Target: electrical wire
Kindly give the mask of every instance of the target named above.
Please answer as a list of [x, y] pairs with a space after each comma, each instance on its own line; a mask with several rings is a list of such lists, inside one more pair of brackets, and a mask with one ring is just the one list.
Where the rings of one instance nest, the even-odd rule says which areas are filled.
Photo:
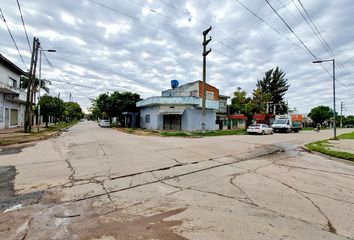
[[16, 0], [17, 2], [18, 7], [21, 18], [22, 23], [24, 30], [27, 41], [29, 48], [30, 52], [32, 52], [30, 41], [28, 36], [24, 20], [21, 8], [21, 4], [20, 6], [19, 0]]
[[5, 24], [9, 34], [14, 44], [16, 49], [17, 49], [18, 54], [20, 57], [23, 64], [26, 70], [27, 68], [27, 67], [21, 53], [13, 36], [9, 27], [5, 18], [1, 9], [0, 7], [0, 16], [2, 20], [3, 20]]
[[[336, 58], [336, 63], [337, 61], [338, 68], [344, 75], [344, 76], [349, 83], [350, 84], [346, 86], [349, 88], [351, 88], [351, 86], [349, 86], [353, 83], [348, 78], [348, 74], [345, 70], [343, 66], [340, 62], [335, 56], [335, 54], [331, 47], [330, 47], [326, 41], [323, 37], [321, 33], [318, 29], [316, 25], [314, 23], [312, 19], [302, 3], [301, 0], [298, 0], [302, 8], [306, 15], [306, 16], [302, 13], [298, 6], [295, 4], [294, 0], [292, 0], [292, 2], [293, 4], [311, 29], [324, 48], [332, 58]], [[345, 84], [340, 82], [342, 81], [338, 81], [342, 84]], [[306, 17], [307, 15], [307, 19]], [[311, 25], [310, 23], [311, 21]]]

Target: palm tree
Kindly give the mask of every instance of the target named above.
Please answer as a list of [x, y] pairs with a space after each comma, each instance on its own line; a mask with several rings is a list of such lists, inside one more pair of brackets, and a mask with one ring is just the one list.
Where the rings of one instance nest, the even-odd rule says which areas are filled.
[[[20, 88], [25, 89], [27, 89], [29, 81], [28, 77], [26, 76], [21, 76], [21, 79]], [[49, 94], [50, 90], [48, 87], [47, 83], [51, 84], [51, 82], [47, 80], [41, 79], [41, 89], [45, 91], [45, 92]], [[36, 76], [34, 84], [35, 89], [38, 89], [40, 81]]]

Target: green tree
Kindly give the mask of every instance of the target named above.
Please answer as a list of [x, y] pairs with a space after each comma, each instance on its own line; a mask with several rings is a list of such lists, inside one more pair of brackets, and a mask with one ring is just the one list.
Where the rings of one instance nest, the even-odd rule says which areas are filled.
[[43, 121], [46, 123], [46, 127], [48, 127], [49, 117], [51, 116], [55, 118], [56, 120], [61, 119], [64, 113], [65, 109], [64, 102], [60, 99], [56, 97], [54, 97], [47, 95], [43, 95], [45, 96], [42, 96], [39, 102], [39, 104], [41, 108], [41, 112], [43, 117]]
[[65, 109], [64, 114], [65, 116], [67, 121], [70, 121], [77, 120], [83, 117], [82, 109], [81, 108], [79, 104], [74, 102], [66, 102], [64, 103]]
[[247, 118], [248, 125], [252, 122], [253, 116], [257, 111], [256, 106], [250, 97], [247, 97], [247, 95], [246, 91], [239, 87], [238, 87], [234, 93], [234, 95], [232, 99], [231, 100], [231, 112], [234, 113], [244, 114]]
[[[282, 70], [278, 67], [274, 68], [276, 69], [272, 69], [266, 72], [264, 77], [260, 80], [257, 80], [257, 88], [261, 93], [266, 94], [270, 94], [267, 96], [271, 96], [269, 100], [270, 101], [271, 101], [275, 104], [284, 103], [284, 100], [284, 96], [289, 88], [290, 86], [287, 79], [285, 78], [285, 74], [283, 70]], [[282, 114], [286, 112], [287, 108], [284, 104], [278, 109], [276, 114]]]
[[101, 94], [95, 99], [91, 99], [92, 105], [91, 110], [93, 118], [100, 118], [107, 117], [111, 118], [113, 117], [117, 117], [121, 119], [123, 112], [135, 112], [139, 110], [136, 107], [136, 102], [141, 100], [140, 95], [136, 93], [128, 92], [120, 92], [116, 91], [111, 94], [105, 93]]
[[349, 115], [347, 116], [343, 116], [343, 126], [350, 125], [354, 125], [354, 117], [353, 115]]
[[308, 115], [314, 122], [316, 124], [320, 123], [321, 124], [325, 122], [326, 121], [330, 120], [333, 116], [333, 110], [329, 108], [331, 107], [325, 106], [318, 106], [314, 108], [313, 108]]

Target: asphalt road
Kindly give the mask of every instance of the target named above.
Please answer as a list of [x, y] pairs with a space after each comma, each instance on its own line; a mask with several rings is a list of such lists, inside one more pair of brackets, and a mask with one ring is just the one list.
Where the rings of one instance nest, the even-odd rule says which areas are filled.
[[75, 126], [59, 137], [37, 143], [0, 151], [1, 194], [0, 201], [0, 239], [210, 239], [332, 239], [354, 239], [354, 165], [344, 161], [336, 161], [308, 153], [300, 148], [304, 143], [331, 137], [333, 131], [307, 132], [295, 134], [277, 134], [266, 136], [229, 136], [202, 138], [171, 138], [131, 135], [111, 129], [100, 128], [94, 122], [85, 122]]

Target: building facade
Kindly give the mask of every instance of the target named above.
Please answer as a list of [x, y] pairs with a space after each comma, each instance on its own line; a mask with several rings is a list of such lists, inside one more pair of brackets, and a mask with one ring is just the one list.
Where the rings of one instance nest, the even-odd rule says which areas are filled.
[[10, 61], [0, 54], [0, 129], [18, 127], [24, 127], [25, 110], [26, 96], [26, 92], [20, 88], [20, 79], [21, 75], [25, 75], [25, 72], [18, 67]]
[[[174, 130], [197, 131], [202, 130], [202, 104], [203, 84], [200, 80], [174, 88], [162, 92], [162, 96], [156, 97], [151, 97], [137, 102], [137, 106], [140, 110], [140, 125], [142, 128], [163, 130]], [[207, 84], [206, 87], [207, 92], [206, 96], [206, 106], [205, 129], [208, 130], [216, 130], [219, 128], [216, 122], [216, 114], [219, 109], [219, 90], [211, 85]]]

